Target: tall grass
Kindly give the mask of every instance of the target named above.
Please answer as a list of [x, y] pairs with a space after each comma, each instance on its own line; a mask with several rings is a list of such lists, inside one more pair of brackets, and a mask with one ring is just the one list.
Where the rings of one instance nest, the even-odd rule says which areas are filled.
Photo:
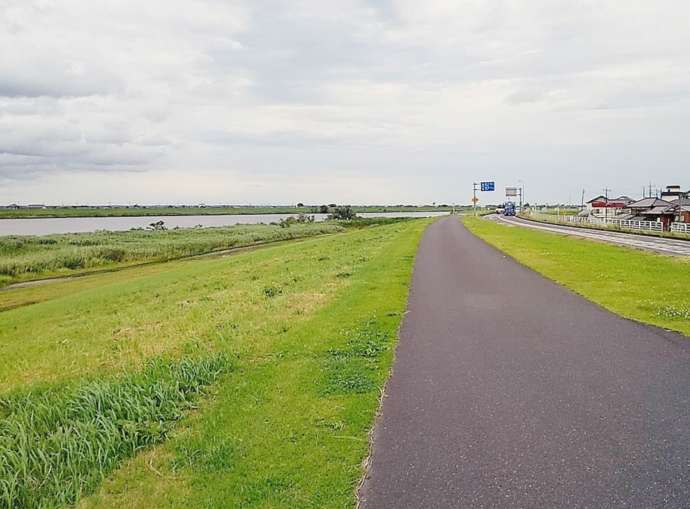
[[66, 273], [85, 269], [104, 268], [121, 264], [151, 261], [162, 261], [266, 242], [294, 239], [342, 231], [339, 225], [323, 224], [297, 224], [284, 229], [276, 225], [240, 225], [228, 227], [168, 230], [160, 231], [135, 230], [124, 232], [102, 232], [79, 234], [69, 234], [45, 236], [16, 236], [0, 237], [0, 281], [24, 280], [46, 275]]
[[50, 390], [13, 396], [0, 401], [0, 508], [44, 509], [74, 504], [84, 494], [91, 492], [108, 472], [141, 449], [164, 440], [175, 424], [195, 403], [201, 393], [229, 367], [227, 359], [219, 354], [208, 357], [175, 362], [161, 360], [151, 361], [142, 372], [107, 381], [90, 381], [74, 389]]

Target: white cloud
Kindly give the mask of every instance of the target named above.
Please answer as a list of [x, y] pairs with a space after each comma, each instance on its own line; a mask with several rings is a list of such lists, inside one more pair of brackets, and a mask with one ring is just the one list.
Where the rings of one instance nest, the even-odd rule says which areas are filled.
[[[508, 186], [520, 178], [530, 183], [533, 198], [563, 200], [584, 186], [594, 192], [605, 185], [632, 194], [650, 179], [690, 184], [685, 164], [689, 154], [681, 135], [690, 115], [690, 33], [686, 28], [690, 5], [679, 0], [647, 2], [520, 0], [440, 0], [321, 1], [217, 0], [132, 2], [124, 0], [0, 0], [0, 201], [54, 201], [56, 185], [62, 201], [186, 201], [271, 202], [318, 200], [321, 195], [342, 201], [467, 201], [467, 187], [476, 178], [491, 177]], [[79, 185], [58, 185], [78, 178]]]

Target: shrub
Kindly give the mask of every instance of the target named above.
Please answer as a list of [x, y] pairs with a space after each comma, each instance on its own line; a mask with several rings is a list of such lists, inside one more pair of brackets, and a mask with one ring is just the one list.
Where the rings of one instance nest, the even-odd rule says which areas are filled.
[[120, 262], [125, 259], [126, 253], [124, 249], [118, 248], [103, 248], [97, 253], [99, 258], [113, 262]]
[[281, 295], [283, 292], [282, 288], [274, 286], [268, 286], [263, 289], [263, 291], [264, 295], [268, 298], [272, 298]]
[[309, 224], [315, 222], [315, 217], [301, 213], [297, 216], [292, 216], [287, 218], [281, 219], [279, 223], [278, 223], [281, 228], [286, 228], [296, 224]]
[[147, 228], [154, 231], [163, 231], [167, 230], [167, 227], [165, 226], [165, 222], [161, 220], [158, 220], [160, 221], [150, 223], [148, 227]]
[[85, 262], [83, 255], [76, 253], [62, 255], [61, 259], [58, 259], [56, 264], [58, 268], [65, 268], [73, 270], [77, 269], [84, 268]]
[[351, 206], [345, 206], [335, 207], [330, 214], [329, 219], [338, 220], [351, 220], [357, 217], [357, 215], [354, 211]]
[[20, 251], [25, 245], [25, 241], [13, 237], [9, 237], [4, 239], [0, 239], [0, 252], [15, 253], [13, 252]]

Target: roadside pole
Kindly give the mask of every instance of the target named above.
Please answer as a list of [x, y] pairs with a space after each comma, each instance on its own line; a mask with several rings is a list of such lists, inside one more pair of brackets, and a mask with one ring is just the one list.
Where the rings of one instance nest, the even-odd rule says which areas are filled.
[[477, 188], [478, 184], [475, 182], [473, 182], [473, 211], [475, 218], [477, 214], [477, 206], [476, 208], [477, 200]]
[[605, 196], [605, 225], [608, 226], [608, 212], [609, 204], [608, 193], [612, 190], [608, 188], [604, 188]]
[[477, 187], [479, 184], [481, 192], [491, 192], [495, 191], [495, 181], [481, 181], [480, 185], [479, 183], [473, 182], [473, 199], [472, 197], [474, 212], [474, 216], [477, 217], [477, 204], [478, 200], [477, 195]]
[[678, 222], [679, 226], [683, 221], [683, 204], [684, 196], [682, 192], [681, 192], [678, 197]]

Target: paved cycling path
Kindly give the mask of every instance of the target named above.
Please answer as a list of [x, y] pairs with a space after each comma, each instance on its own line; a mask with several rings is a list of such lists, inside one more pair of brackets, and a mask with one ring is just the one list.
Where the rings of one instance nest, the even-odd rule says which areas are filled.
[[470, 234], [454, 216], [435, 222], [425, 234], [417, 259], [410, 299], [393, 370], [374, 435], [372, 463], [359, 497], [363, 508], [431, 508], [688, 507], [690, 503], [690, 341], [681, 336], [619, 318], [526, 269]]

